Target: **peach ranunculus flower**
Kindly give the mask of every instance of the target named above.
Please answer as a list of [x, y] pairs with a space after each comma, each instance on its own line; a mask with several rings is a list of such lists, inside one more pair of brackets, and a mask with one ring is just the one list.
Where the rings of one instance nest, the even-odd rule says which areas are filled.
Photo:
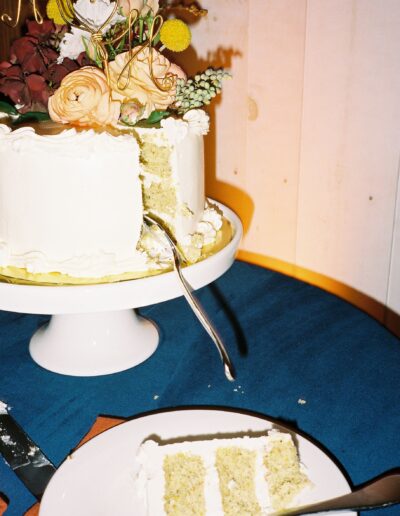
[[52, 120], [56, 122], [81, 126], [94, 126], [115, 125], [118, 121], [120, 110], [120, 102], [111, 98], [111, 94], [105, 74], [98, 67], [86, 66], [70, 73], [62, 80], [60, 86], [50, 98], [48, 105], [49, 113]]
[[128, 65], [130, 58], [129, 52], [122, 53], [116, 56], [115, 60], [109, 64], [109, 75], [113, 98], [120, 100], [133, 100], [137, 101], [144, 106], [144, 110], [142, 118], [147, 118], [153, 110], [164, 110], [175, 101], [176, 87], [176, 79], [181, 78], [186, 79], [186, 75], [180, 67], [172, 63], [153, 47], [152, 69], [153, 75], [161, 84], [168, 74], [167, 80], [171, 86], [167, 91], [163, 91], [157, 87], [151, 76], [149, 55], [150, 51], [147, 46], [138, 46], [133, 49], [133, 58], [130, 64], [130, 77], [127, 85], [128, 73]]
[[151, 9], [152, 15], [155, 16], [159, 9], [159, 0], [119, 0], [118, 4], [122, 11], [122, 15], [128, 16], [130, 12], [134, 9], [138, 11], [139, 15], [143, 17], [147, 15]]

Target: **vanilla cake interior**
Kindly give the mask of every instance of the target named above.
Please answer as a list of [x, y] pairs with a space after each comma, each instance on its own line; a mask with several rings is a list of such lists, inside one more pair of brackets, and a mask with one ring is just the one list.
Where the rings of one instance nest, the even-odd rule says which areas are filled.
[[290, 434], [274, 430], [260, 437], [242, 437], [227, 439], [196, 440], [172, 444], [160, 444], [152, 440], [144, 441], [136, 458], [139, 468], [136, 480], [136, 487], [145, 505], [149, 516], [259, 516], [291, 506], [302, 491], [311, 485], [304, 468], [299, 459], [297, 450]]

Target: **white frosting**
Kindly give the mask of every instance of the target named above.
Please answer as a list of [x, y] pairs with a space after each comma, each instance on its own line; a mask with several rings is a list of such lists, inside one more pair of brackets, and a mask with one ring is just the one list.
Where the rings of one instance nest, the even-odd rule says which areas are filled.
[[8, 408], [7, 404], [6, 404], [0, 400], [0, 414], [6, 414], [8, 412]]
[[190, 133], [194, 135], [203, 136], [207, 134], [209, 130], [209, 117], [205, 111], [200, 109], [192, 109], [185, 113], [182, 119], [175, 119], [171, 117], [166, 119], [161, 120], [160, 125], [164, 130], [171, 144], [175, 144], [179, 143], [185, 139], [188, 133]]
[[139, 148], [134, 137], [127, 135], [115, 137], [108, 134], [89, 131], [78, 132], [72, 129], [53, 136], [39, 136], [30, 128], [22, 128], [12, 132], [6, 126], [0, 126], [0, 266], [26, 267], [29, 272], [47, 272], [56, 271], [77, 276], [99, 277], [134, 270], [147, 270], [147, 258], [135, 249], [140, 236], [143, 215], [141, 185], [139, 179]]
[[189, 131], [189, 124], [179, 119], [175, 119], [171, 117], [166, 119], [161, 120], [160, 124], [162, 128], [165, 132], [170, 143], [175, 144], [182, 142], [186, 137]]
[[257, 499], [263, 514], [267, 514], [271, 511], [271, 507], [265, 475], [266, 471], [263, 459], [268, 445], [269, 436], [247, 437], [227, 439], [216, 439], [201, 441], [195, 441], [172, 444], [161, 445], [151, 440], [146, 441], [140, 448], [136, 459], [139, 469], [136, 481], [136, 487], [140, 497], [143, 501], [149, 516], [165, 516], [163, 507], [164, 485], [163, 462], [166, 456], [182, 452], [200, 456], [203, 460], [206, 471], [205, 496], [206, 504], [206, 513], [215, 516], [224, 516], [218, 482], [218, 474], [214, 464], [216, 450], [221, 447], [240, 447], [256, 452], [256, 466], [255, 487]]
[[[40, 136], [31, 128], [21, 128], [12, 132], [9, 127], [0, 124], [0, 266], [13, 266], [26, 269], [33, 273], [59, 272], [78, 277], [97, 277], [134, 271], [145, 271], [157, 266], [144, 252], [137, 250], [142, 228], [143, 215], [141, 175], [142, 171], [139, 159], [139, 147], [134, 137], [128, 133], [116, 137], [104, 132], [66, 130], [57, 135]], [[222, 221], [211, 209], [204, 210], [204, 174], [203, 137], [192, 130], [189, 123], [170, 118], [165, 121], [169, 129], [136, 129], [139, 136], [150, 135], [158, 145], [169, 145], [173, 181], [180, 209], [170, 221], [163, 213], [158, 214], [172, 224], [177, 240], [183, 244], [190, 245], [191, 234], [203, 235], [205, 244], [211, 242]], [[159, 257], [163, 262], [170, 254], [168, 246], [161, 249], [157, 240], [150, 258]], [[147, 184], [160, 179], [148, 173], [143, 182]], [[183, 126], [187, 132], [183, 140], [177, 137]]]
[[193, 109], [188, 111], [184, 114], [183, 118], [189, 125], [190, 130], [195, 134], [204, 135], [208, 134], [209, 128], [209, 117], [207, 113], [203, 110], [199, 109]]

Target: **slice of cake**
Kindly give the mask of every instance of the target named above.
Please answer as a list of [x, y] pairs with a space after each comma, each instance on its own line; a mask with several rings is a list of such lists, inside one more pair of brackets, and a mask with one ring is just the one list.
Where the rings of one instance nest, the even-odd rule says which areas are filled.
[[300, 493], [311, 484], [299, 460], [297, 450], [290, 434], [272, 430], [266, 435], [259, 437], [242, 437], [227, 439], [215, 439], [169, 444], [160, 444], [150, 439], [143, 443], [136, 458], [139, 468], [136, 485], [139, 495], [144, 501], [148, 515], [155, 516], [252, 516], [265, 515], [274, 510], [278, 510], [293, 504]]

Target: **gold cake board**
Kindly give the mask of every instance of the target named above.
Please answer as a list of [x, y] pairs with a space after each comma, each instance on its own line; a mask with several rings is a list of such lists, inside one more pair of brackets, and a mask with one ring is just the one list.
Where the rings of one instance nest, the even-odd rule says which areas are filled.
[[[172, 263], [170, 267], [145, 271], [133, 271], [120, 274], [104, 276], [100, 278], [91, 278], [75, 277], [57, 272], [45, 273], [32, 273], [23, 268], [19, 268], [11, 266], [7, 267], [0, 267], [0, 282], [5, 283], [21, 285], [50, 286], [65, 286], [90, 285], [121, 282], [144, 278], [170, 272], [173, 268]], [[196, 263], [198, 263], [211, 256], [217, 253], [232, 241], [233, 233], [233, 229], [231, 223], [224, 217], [222, 226], [218, 233], [214, 243], [203, 247], [201, 257]]]

